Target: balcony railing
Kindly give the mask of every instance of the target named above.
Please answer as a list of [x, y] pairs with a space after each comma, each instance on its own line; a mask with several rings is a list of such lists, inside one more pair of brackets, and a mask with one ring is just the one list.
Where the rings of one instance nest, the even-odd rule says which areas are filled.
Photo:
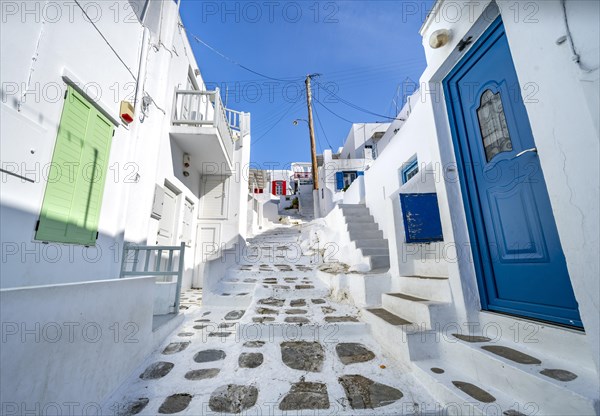
[[245, 131], [245, 117], [243, 117], [243, 113], [225, 108], [221, 100], [219, 89], [217, 88], [213, 91], [181, 90], [176, 91], [175, 96], [175, 102], [172, 120], [172, 125], [179, 126], [213, 127], [218, 131], [230, 161], [233, 162], [233, 155], [234, 143]]

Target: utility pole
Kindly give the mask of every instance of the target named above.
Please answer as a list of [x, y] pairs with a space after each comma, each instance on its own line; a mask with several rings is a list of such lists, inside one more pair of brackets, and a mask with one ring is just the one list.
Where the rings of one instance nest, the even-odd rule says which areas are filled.
[[308, 74], [305, 81], [307, 98], [308, 116], [308, 121], [310, 137], [312, 166], [313, 188], [313, 208], [314, 218], [320, 217], [320, 205], [319, 194], [318, 175], [318, 171], [314, 130], [312, 110], [311, 78], [320, 75], [318, 74]]
[[311, 152], [312, 168], [313, 186], [313, 190], [318, 191], [318, 180], [317, 163], [316, 150], [314, 130], [312, 110], [312, 101], [311, 82], [311, 78], [319, 74], [311, 74], [307, 76], [305, 81], [306, 87], [307, 102], [308, 112], [308, 121], [310, 137]]

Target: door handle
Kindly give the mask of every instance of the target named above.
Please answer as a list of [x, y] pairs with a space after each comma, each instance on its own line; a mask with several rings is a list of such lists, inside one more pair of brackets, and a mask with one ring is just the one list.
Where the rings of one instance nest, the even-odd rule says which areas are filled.
[[535, 147], [528, 149], [522, 151], [515, 155], [512, 159], [515, 159], [527, 153], [532, 152], [537, 154], [537, 148]]

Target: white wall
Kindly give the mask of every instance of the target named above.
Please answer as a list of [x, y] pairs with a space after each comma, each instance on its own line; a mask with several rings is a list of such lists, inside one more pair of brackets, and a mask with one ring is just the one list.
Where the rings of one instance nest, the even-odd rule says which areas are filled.
[[389, 128], [389, 123], [354, 123], [344, 143], [343, 149], [340, 154], [341, 158], [345, 159], [349, 158], [354, 159], [362, 159], [365, 157], [364, 150], [365, 143], [370, 139], [375, 132], [384, 132]]
[[319, 169], [319, 205], [322, 218], [326, 216], [333, 208], [336, 203], [342, 201], [344, 197], [344, 192], [337, 189], [336, 172], [341, 171], [365, 171], [372, 161], [361, 158], [355, 158], [347, 159], [343, 158], [337, 159], [333, 159], [332, 150], [326, 149], [323, 153], [323, 164]]
[[[127, 279], [0, 290], [0, 306], [3, 326], [0, 359], [2, 366], [0, 377], [2, 388], [2, 407], [6, 414], [64, 414], [86, 414], [83, 410], [87, 405], [90, 410], [87, 414], [99, 414], [97, 410], [103, 399], [107, 396], [135, 370], [155, 347], [152, 329], [152, 318], [154, 278], [143, 277]], [[79, 407], [68, 411], [69, 402]], [[58, 406], [61, 411], [57, 412], [53, 406]]]
[[[51, 160], [64, 101], [63, 97], [66, 85], [61, 76], [68, 74], [82, 85], [96, 101], [117, 118], [118, 109], [116, 96], [122, 99], [133, 92], [134, 79], [89, 22], [85, 21], [80, 10], [76, 6], [69, 17], [68, 9], [61, 3], [56, 3], [61, 9], [60, 19], [55, 23], [45, 22], [41, 10], [45, 2], [12, 3], [17, 9], [16, 14], [7, 14], [1, 28], [3, 62], [0, 70], [2, 89], [0, 148], [2, 168], [30, 178], [33, 182], [24, 181], [17, 177], [2, 173], [2, 190], [0, 197], [2, 224], [0, 235], [6, 257], [3, 261], [1, 287], [11, 287], [116, 277], [120, 264], [114, 255], [120, 252], [123, 233], [122, 214], [126, 192], [131, 185], [125, 182], [135, 167], [127, 165], [131, 140], [130, 131], [123, 127], [117, 128], [112, 143], [103, 205], [99, 225], [100, 236], [95, 248], [57, 244], [43, 245], [33, 239], [47, 180], [47, 171]], [[99, 28], [113, 44], [118, 54], [135, 73], [138, 63], [142, 30], [139, 24], [114, 25], [111, 18], [96, 22]], [[106, 16], [111, 16], [110, 4], [101, 2], [93, 4]], [[23, 15], [26, 6], [29, 11], [38, 7], [39, 12]], [[132, 39], [130, 45], [119, 40]], [[25, 90], [32, 91], [23, 98], [22, 94]], [[88, 57], [82, 51], [91, 51]]]
[[[407, 276], [416, 275], [444, 277], [448, 275], [446, 260], [443, 255], [444, 242], [427, 244], [406, 244], [403, 219], [399, 196], [400, 192], [435, 192], [437, 178], [434, 170], [440, 165], [433, 160], [431, 149], [435, 139], [435, 131], [432, 113], [427, 105], [416, 102], [410, 115], [402, 124], [400, 130], [392, 136], [384, 150], [366, 172], [364, 177], [366, 194], [366, 203], [388, 242], [390, 250], [390, 272], [392, 276]], [[419, 164], [419, 173], [403, 186], [401, 176], [403, 165], [416, 157]], [[447, 243], [447, 237], [452, 237], [444, 234], [444, 239]]]
[[[184, 178], [182, 165], [183, 151], [169, 136], [175, 87], [185, 88], [189, 71], [198, 67], [185, 33], [178, 25], [177, 3], [169, 1], [150, 3], [146, 23], [150, 27], [148, 44], [142, 45], [144, 27], [137, 21], [123, 20], [132, 13], [127, 3], [82, 2], [83, 7], [91, 13], [98, 8], [100, 18], [91, 17], [125, 64], [121, 62], [75, 4], [55, 3], [62, 13], [60, 19], [50, 22], [43, 19], [50, 11], [43, 12], [46, 2], [14, 3], [16, 10], [10, 9], [1, 28], [3, 56], [11, 56], [2, 64], [1, 146], [2, 168], [33, 179], [33, 183], [2, 173], [2, 189], [0, 207], [3, 223], [0, 235], [3, 245], [3, 275], [0, 286], [9, 287], [70, 282], [118, 277], [123, 241], [155, 244], [158, 222], [150, 217], [155, 185], [164, 186], [166, 181], [179, 192], [178, 208], [181, 220], [186, 197], [198, 208], [200, 178], [197, 165], [192, 167], [190, 176]], [[140, 79], [144, 90], [153, 100], [143, 117], [138, 102], [134, 122], [129, 126], [120, 125], [116, 130], [112, 143], [96, 248], [59, 244], [41, 244], [33, 239], [46, 184], [47, 168], [51, 160], [63, 105], [64, 74], [81, 83], [91, 98], [118, 119], [119, 102], [126, 99], [133, 102], [142, 49], [148, 51]], [[233, 153], [237, 171], [232, 173], [230, 217], [224, 225], [223, 237], [228, 241], [245, 232], [245, 202], [238, 197], [248, 179], [242, 173], [243, 166], [248, 164], [250, 142], [247, 136], [238, 143], [246, 143]], [[195, 223], [192, 241], [185, 259], [184, 287], [190, 287], [194, 266]], [[179, 245], [183, 225], [179, 220], [172, 244]], [[34, 91], [19, 105], [24, 89]], [[196, 76], [199, 89], [205, 89], [202, 77]], [[35, 10], [39, 12], [22, 15], [24, 10]], [[18, 37], [19, 43], [11, 42]]]

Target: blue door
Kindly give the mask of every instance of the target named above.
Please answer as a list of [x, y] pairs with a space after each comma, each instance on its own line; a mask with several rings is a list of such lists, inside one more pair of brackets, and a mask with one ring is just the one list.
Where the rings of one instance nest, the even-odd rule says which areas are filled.
[[552, 210], [534, 139], [520, 91], [519, 83], [502, 23], [498, 18], [443, 82], [451, 123], [474, 257], [483, 308], [490, 310], [578, 327], [582, 326]]

